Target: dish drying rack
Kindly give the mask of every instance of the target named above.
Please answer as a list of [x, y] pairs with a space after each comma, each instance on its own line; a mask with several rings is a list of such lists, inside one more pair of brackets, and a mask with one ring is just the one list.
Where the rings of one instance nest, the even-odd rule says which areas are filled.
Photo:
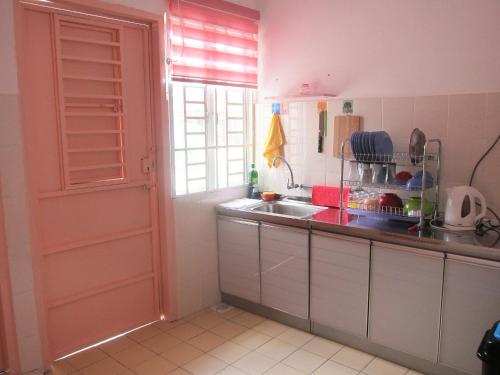
[[[343, 194], [340, 194], [340, 212], [346, 209], [352, 213], [361, 212], [366, 216], [375, 216], [379, 218], [413, 222], [417, 222], [420, 229], [424, 228], [426, 219], [431, 218], [436, 219], [440, 216], [438, 212], [439, 206], [440, 185], [441, 153], [442, 145], [440, 139], [430, 139], [425, 143], [422, 155], [411, 154], [408, 152], [395, 152], [389, 155], [371, 154], [356, 154], [356, 158], [350, 153], [346, 155], [346, 146], [351, 144], [350, 137], [342, 143], [341, 150], [341, 160], [340, 191], [342, 192], [345, 187], [358, 187], [372, 190], [376, 189], [381, 190], [400, 190], [418, 192], [420, 193], [420, 208], [417, 215], [413, 214], [409, 215], [403, 208], [386, 206], [381, 206], [357, 203], [355, 208], [345, 205]], [[422, 182], [421, 187], [408, 190], [406, 184], [402, 185], [394, 183], [364, 183], [360, 181], [345, 180], [345, 161], [372, 164], [395, 164], [396, 168], [401, 167], [421, 168], [422, 172]], [[424, 212], [425, 196], [426, 191], [433, 188], [434, 190], [433, 209], [431, 215], [426, 216]], [[433, 175], [434, 182], [432, 186], [427, 187], [429, 181], [426, 181], [427, 173]], [[434, 173], [428, 171], [434, 168]]]

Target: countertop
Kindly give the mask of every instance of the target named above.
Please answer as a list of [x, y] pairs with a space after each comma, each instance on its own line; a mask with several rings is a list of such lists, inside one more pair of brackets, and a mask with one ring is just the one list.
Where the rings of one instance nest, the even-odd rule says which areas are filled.
[[272, 215], [247, 210], [247, 208], [259, 202], [259, 200], [251, 199], [239, 199], [218, 205], [216, 209], [219, 214], [235, 217], [303, 228], [340, 234], [377, 241], [402, 245], [489, 260], [500, 261], [500, 235], [495, 232], [491, 231], [482, 236], [478, 236], [473, 231], [461, 232], [452, 232], [430, 229], [423, 231], [409, 232], [408, 228], [411, 224], [397, 221], [381, 219], [359, 215], [348, 214], [344, 212], [340, 221], [340, 210], [335, 208], [328, 208], [313, 215], [307, 219], [303, 219], [284, 216]]

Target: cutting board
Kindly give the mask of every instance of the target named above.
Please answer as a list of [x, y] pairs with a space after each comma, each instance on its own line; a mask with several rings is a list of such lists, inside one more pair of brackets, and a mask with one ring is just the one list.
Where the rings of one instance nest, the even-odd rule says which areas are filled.
[[[341, 157], [341, 148], [342, 144], [346, 139], [350, 138], [352, 133], [361, 129], [361, 116], [345, 115], [340, 116], [335, 116], [334, 121], [334, 130], [333, 153], [334, 157], [339, 158]], [[345, 152], [346, 155], [352, 155], [350, 144], [346, 145]]]

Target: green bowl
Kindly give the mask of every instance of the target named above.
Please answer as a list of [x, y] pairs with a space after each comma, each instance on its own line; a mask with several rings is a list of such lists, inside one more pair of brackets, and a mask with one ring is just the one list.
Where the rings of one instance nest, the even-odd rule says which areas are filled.
[[[406, 200], [406, 201], [404, 205], [403, 212], [409, 216], [420, 216], [421, 197], [411, 197]], [[432, 214], [434, 209], [433, 205], [430, 201], [426, 200], [424, 200], [424, 215], [427, 216]]]

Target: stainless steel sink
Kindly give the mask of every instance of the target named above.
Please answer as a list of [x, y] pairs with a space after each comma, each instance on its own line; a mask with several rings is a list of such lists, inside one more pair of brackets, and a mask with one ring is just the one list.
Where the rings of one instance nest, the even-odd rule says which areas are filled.
[[297, 203], [281, 202], [262, 202], [255, 206], [249, 208], [249, 210], [256, 212], [282, 216], [292, 217], [299, 218], [306, 218], [311, 216], [315, 213], [321, 211], [325, 209], [324, 207], [319, 207], [306, 204]]

